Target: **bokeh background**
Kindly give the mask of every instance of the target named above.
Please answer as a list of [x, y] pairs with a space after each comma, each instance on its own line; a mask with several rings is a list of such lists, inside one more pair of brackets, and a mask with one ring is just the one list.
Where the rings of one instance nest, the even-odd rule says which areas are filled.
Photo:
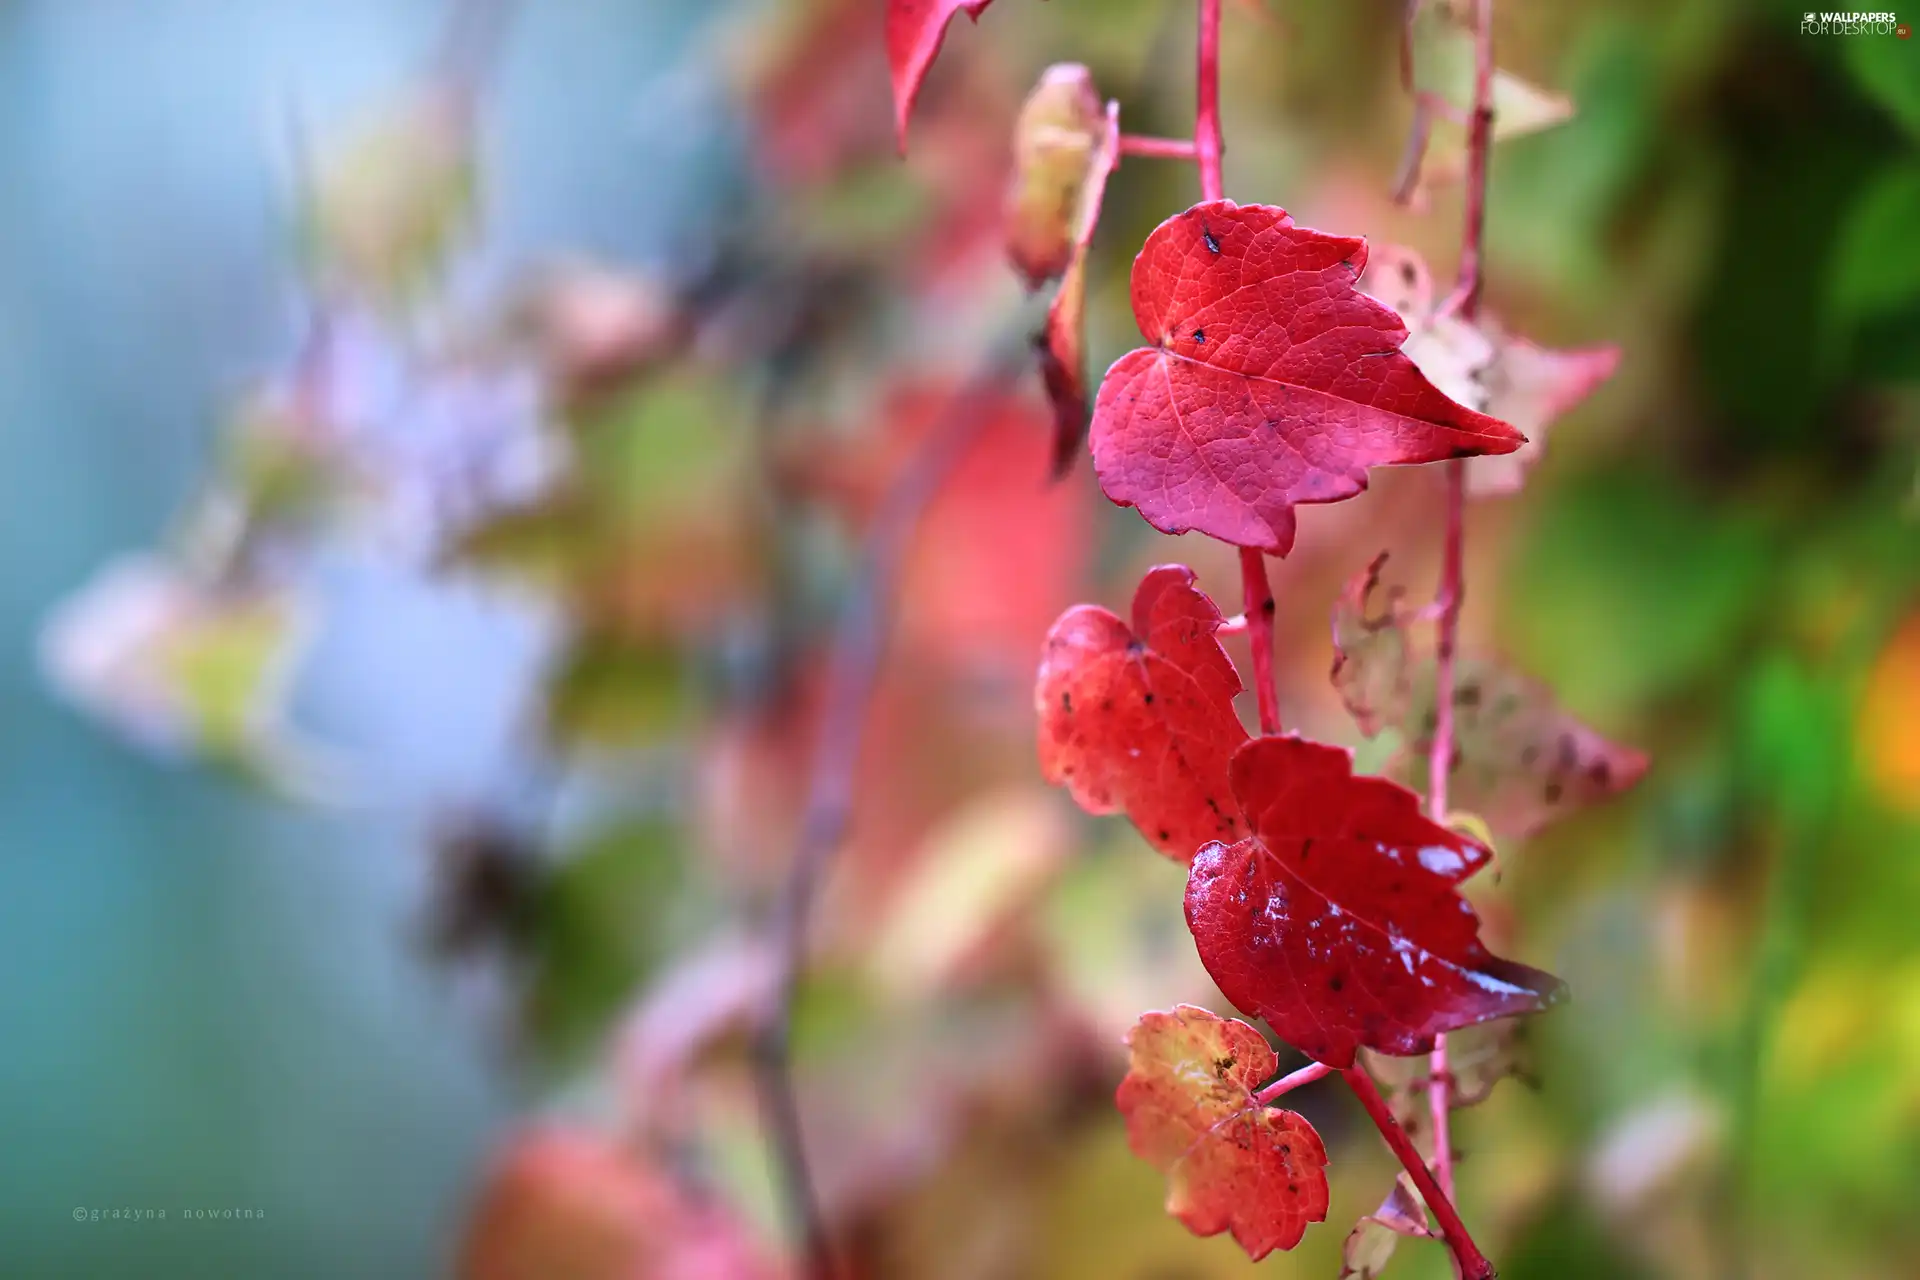
[[[1132, 133], [1190, 129], [1193, 21], [1187, 0], [1006, 0], [950, 33], [901, 161], [894, 156], [878, 0], [0, 1], [0, 1087], [0, 1270], [19, 1276], [779, 1275], [782, 1227], [747, 1078], [743, 1023], [766, 984], [765, 908], [792, 848], [831, 627], [879, 496], [970, 375], [1038, 316], [1004, 262], [999, 221], [1018, 102], [1048, 62], [1085, 61]], [[1559, 423], [1523, 492], [1469, 509], [1468, 645], [1537, 676], [1576, 715], [1654, 762], [1628, 794], [1511, 841], [1474, 897], [1501, 949], [1565, 976], [1576, 997], [1532, 1029], [1526, 1073], [1456, 1120], [1464, 1213], [1505, 1277], [1910, 1277], [1920, 1258], [1920, 42], [1800, 33], [1801, 11], [1760, 0], [1500, 1], [1501, 66], [1575, 103], [1571, 120], [1499, 145], [1493, 157], [1487, 303], [1512, 328], [1552, 347], [1620, 346], [1619, 373]], [[1236, 606], [1231, 551], [1154, 532], [1099, 497], [1086, 464], [1052, 488], [1037, 377], [1004, 379], [908, 551], [849, 833], [830, 884], [797, 1044], [808, 1131], [843, 1245], [865, 1276], [1195, 1278], [1248, 1271], [1230, 1240], [1197, 1240], [1161, 1211], [1161, 1175], [1129, 1154], [1110, 1097], [1133, 1016], [1183, 999], [1217, 1006], [1178, 915], [1182, 870], [1038, 782], [1029, 679], [1046, 624], [1081, 598], [1121, 607], [1145, 565], [1180, 558]], [[1457, 182], [1390, 200], [1413, 107], [1398, 82], [1399, 4], [1253, 0], [1227, 6], [1227, 193], [1423, 254], [1447, 282], [1460, 238]], [[1380, 765], [1328, 686], [1328, 615], [1343, 584], [1381, 549], [1416, 597], [1432, 589], [1441, 516], [1437, 471], [1385, 473], [1356, 501], [1302, 511], [1299, 549], [1277, 572], [1283, 719]], [[1129, 158], [1110, 186], [1089, 280], [1091, 366], [1133, 345], [1125, 270], [1149, 229], [1196, 197], [1189, 165]], [[1332, 1214], [1266, 1274], [1334, 1277], [1346, 1227], [1385, 1193], [1391, 1160], [1332, 1085], [1297, 1096], [1334, 1153]], [[1387, 1274], [1441, 1277], [1442, 1252], [1415, 1242]]]

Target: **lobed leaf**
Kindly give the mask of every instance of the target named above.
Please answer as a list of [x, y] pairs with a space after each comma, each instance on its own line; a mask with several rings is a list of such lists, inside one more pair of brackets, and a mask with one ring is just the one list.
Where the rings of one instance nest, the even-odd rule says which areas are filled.
[[1129, 1069], [1115, 1096], [1125, 1117], [1131, 1149], [1169, 1175], [1167, 1210], [1201, 1237], [1229, 1231], [1254, 1261], [1297, 1244], [1309, 1223], [1324, 1221], [1329, 1204], [1325, 1147], [1311, 1125], [1297, 1114], [1258, 1103], [1253, 1091], [1276, 1071], [1277, 1059], [1258, 1031], [1246, 1024], [1188, 1004], [1167, 1012], [1148, 1012], [1128, 1034]]
[[1063, 614], [1048, 635], [1035, 693], [1041, 770], [1050, 783], [1067, 786], [1080, 806], [1096, 815], [1124, 811], [1157, 850], [1185, 863], [1207, 841], [1239, 838], [1246, 829], [1228, 783], [1229, 761], [1248, 736], [1232, 705], [1241, 681], [1216, 637], [1222, 616], [1184, 565], [1162, 565], [1148, 571], [1135, 594], [1132, 627], [1102, 607], [1081, 604]]
[[1240, 546], [1286, 554], [1294, 541], [1296, 504], [1339, 501], [1363, 490], [1368, 468], [1514, 451], [1525, 438], [1507, 424], [1457, 404], [1433, 386], [1401, 348], [1408, 332], [1394, 313], [1354, 287], [1368, 259], [1365, 242], [1299, 227], [1282, 208], [1221, 201], [1203, 203], [1169, 219], [1153, 232], [1133, 265], [1132, 296], [1138, 326], [1151, 345], [1125, 354], [1108, 372], [1096, 400], [1091, 435], [1096, 472], [1106, 495], [1169, 534], [1192, 529]]
[[1296, 738], [1262, 736], [1238, 750], [1231, 765], [1232, 788], [1255, 835], [1234, 845], [1210, 844], [1193, 861], [1184, 905], [1203, 962], [1224, 994], [1243, 1012], [1264, 1018], [1282, 1038], [1320, 1062], [1345, 1069], [1362, 1046], [1395, 1056], [1426, 1053], [1436, 1035], [1495, 1018], [1541, 1011], [1561, 995], [1562, 985], [1549, 974], [1491, 955], [1479, 940], [1479, 919], [1455, 887], [1490, 857], [1488, 849], [1423, 817], [1415, 794], [1386, 779], [1354, 775], [1349, 751]]

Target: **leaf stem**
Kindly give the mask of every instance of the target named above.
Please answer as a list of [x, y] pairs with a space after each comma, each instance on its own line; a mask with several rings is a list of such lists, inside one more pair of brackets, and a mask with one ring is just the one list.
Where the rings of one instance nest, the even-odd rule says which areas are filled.
[[780, 969], [774, 997], [756, 1032], [754, 1061], [764, 1118], [791, 1227], [800, 1238], [808, 1280], [833, 1280], [837, 1273], [827, 1224], [809, 1169], [792, 1075], [792, 1033], [795, 1008], [808, 955], [808, 928], [814, 904], [851, 819], [854, 781], [869, 706], [881, 663], [887, 616], [909, 542], [921, 515], [987, 418], [987, 403], [1024, 366], [1028, 342], [1024, 326], [990, 353], [981, 368], [955, 396], [884, 496], [865, 536], [860, 568], [841, 609], [831, 651], [822, 715], [795, 852], [768, 925]]
[[1192, 140], [1129, 134], [1122, 134], [1120, 140], [1120, 155], [1190, 161], [1197, 159], [1196, 145]]
[[1255, 1094], [1255, 1100], [1262, 1105], [1268, 1105], [1281, 1096], [1333, 1073], [1335, 1069], [1319, 1062], [1312, 1062], [1266, 1086]]
[[1198, 164], [1203, 201], [1220, 200], [1224, 195], [1221, 162], [1223, 146], [1219, 113], [1219, 64], [1221, 0], [1198, 0], [1199, 27], [1197, 45], [1197, 108], [1195, 122], [1194, 151]]
[[1381, 1095], [1377, 1086], [1365, 1069], [1356, 1064], [1340, 1072], [1404, 1168], [1431, 1212], [1452, 1254], [1463, 1280], [1493, 1280], [1495, 1273], [1491, 1264], [1474, 1243], [1448, 1196], [1437, 1184], [1432, 1174]]
[[[1437, 824], [1447, 819], [1449, 780], [1456, 748], [1454, 714], [1456, 663], [1460, 615], [1465, 595], [1464, 556], [1465, 461], [1456, 458], [1446, 464], [1446, 506], [1436, 647], [1435, 728], [1429, 756], [1429, 814]], [[1476, 0], [1474, 94], [1470, 129], [1463, 237], [1458, 283], [1446, 306], [1469, 323], [1477, 314], [1483, 283], [1483, 252], [1492, 114], [1492, 0]], [[1455, 1189], [1450, 1127], [1452, 1088], [1445, 1035], [1438, 1035], [1429, 1059], [1428, 1094], [1433, 1133], [1435, 1170], [1441, 1187], [1450, 1200]]]
[[1275, 603], [1263, 552], [1256, 548], [1240, 548], [1246, 623], [1252, 655], [1261, 734], [1272, 735], [1281, 731], [1276, 682], [1273, 668]]

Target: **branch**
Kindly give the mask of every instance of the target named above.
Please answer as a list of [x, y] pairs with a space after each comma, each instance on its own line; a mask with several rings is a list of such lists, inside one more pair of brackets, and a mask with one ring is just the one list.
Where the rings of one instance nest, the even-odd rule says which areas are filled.
[[[1446, 464], [1446, 520], [1438, 601], [1440, 611], [1436, 649], [1436, 721], [1429, 759], [1429, 813], [1435, 822], [1445, 824], [1448, 808], [1448, 785], [1455, 754], [1454, 698], [1460, 612], [1464, 601], [1464, 460], [1454, 459]], [[1444, 307], [1470, 323], [1476, 317], [1482, 291], [1488, 163], [1492, 117], [1492, 0], [1476, 0], [1474, 96], [1470, 127], [1463, 238], [1458, 284]], [[1439, 1183], [1450, 1200], [1455, 1190], [1450, 1135], [1451, 1085], [1445, 1035], [1436, 1036], [1429, 1064], [1429, 1103], [1434, 1133], [1435, 1163]]]
[[1333, 1073], [1335, 1069], [1318, 1062], [1311, 1062], [1260, 1090], [1255, 1096], [1255, 1100], [1262, 1105], [1270, 1105], [1278, 1098], [1296, 1089]]
[[1120, 155], [1148, 158], [1157, 158], [1192, 161], [1197, 157], [1195, 145], [1191, 140], [1124, 134], [1120, 138]]
[[829, 663], [822, 715], [796, 848], [768, 926], [780, 969], [774, 1000], [755, 1036], [755, 1071], [791, 1227], [801, 1239], [809, 1280], [832, 1280], [837, 1274], [825, 1218], [810, 1174], [792, 1075], [791, 1039], [795, 1007], [808, 955], [808, 933], [813, 907], [850, 822], [855, 776], [868, 710], [883, 654], [887, 619], [903, 559], [921, 515], [983, 424], [986, 406], [1024, 366], [1029, 342], [1022, 327], [1013, 339], [1001, 341], [951, 401], [881, 501], [864, 539], [861, 567], [841, 609]]
[[1475, 1245], [1448, 1196], [1439, 1188], [1427, 1166], [1382, 1097], [1374, 1081], [1362, 1067], [1357, 1064], [1341, 1071], [1342, 1075], [1410, 1177], [1435, 1219], [1464, 1280], [1493, 1280], [1495, 1273], [1491, 1264]]

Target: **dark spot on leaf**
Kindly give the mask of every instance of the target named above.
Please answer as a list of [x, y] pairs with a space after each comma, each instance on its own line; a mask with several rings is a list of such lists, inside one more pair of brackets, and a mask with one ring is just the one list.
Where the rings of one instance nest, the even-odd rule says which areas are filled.
[[1404, 282], [1410, 286], [1416, 282], [1417, 277], [1416, 272], [1410, 260], [1403, 259], [1400, 268], [1400, 273]]
[[1166, 841], [1170, 839], [1170, 831], [1162, 827], [1158, 832], [1158, 838], [1162, 841]]
[[1072, 713], [1072, 705], [1070, 692], [1063, 691], [1061, 695], [1061, 708], [1064, 713]]
[[1195, 343], [1204, 345], [1205, 339], [1204, 329], [1197, 329], [1193, 331], [1192, 338]]
[[1153, 704], [1155, 700], [1155, 696], [1152, 692], [1148, 692], [1143, 697], [1144, 704], [1149, 705]]
[[1561, 783], [1557, 780], [1548, 782], [1543, 791], [1543, 799], [1550, 804], [1556, 803], [1560, 800], [1563, 790]]
[[1455, 698], [1457, 705], [1465, 707], [1474, 707], [1479, 705], [1482, 694], [1480, 687], [1477, 683], [1470, 682], [1457, 689]]
[[1601, 759], [1596, 761], [1588, 768], [1588, 777], [1597, 787], [1606, 788], [1611, 784], [1611, 773], [1608, 761]]
[[1342, 991], [1344, 987], [1344, 975], [1340, 974], [1335, 974], [1329, 980], [1328, 986], [1331, 991], [1336, 992]]
[[1210, 252], [1217, 255], [1221, 252], [1221, 247], [1218, 241], [1203, 223], [1202, 234], [1204, 243]]

